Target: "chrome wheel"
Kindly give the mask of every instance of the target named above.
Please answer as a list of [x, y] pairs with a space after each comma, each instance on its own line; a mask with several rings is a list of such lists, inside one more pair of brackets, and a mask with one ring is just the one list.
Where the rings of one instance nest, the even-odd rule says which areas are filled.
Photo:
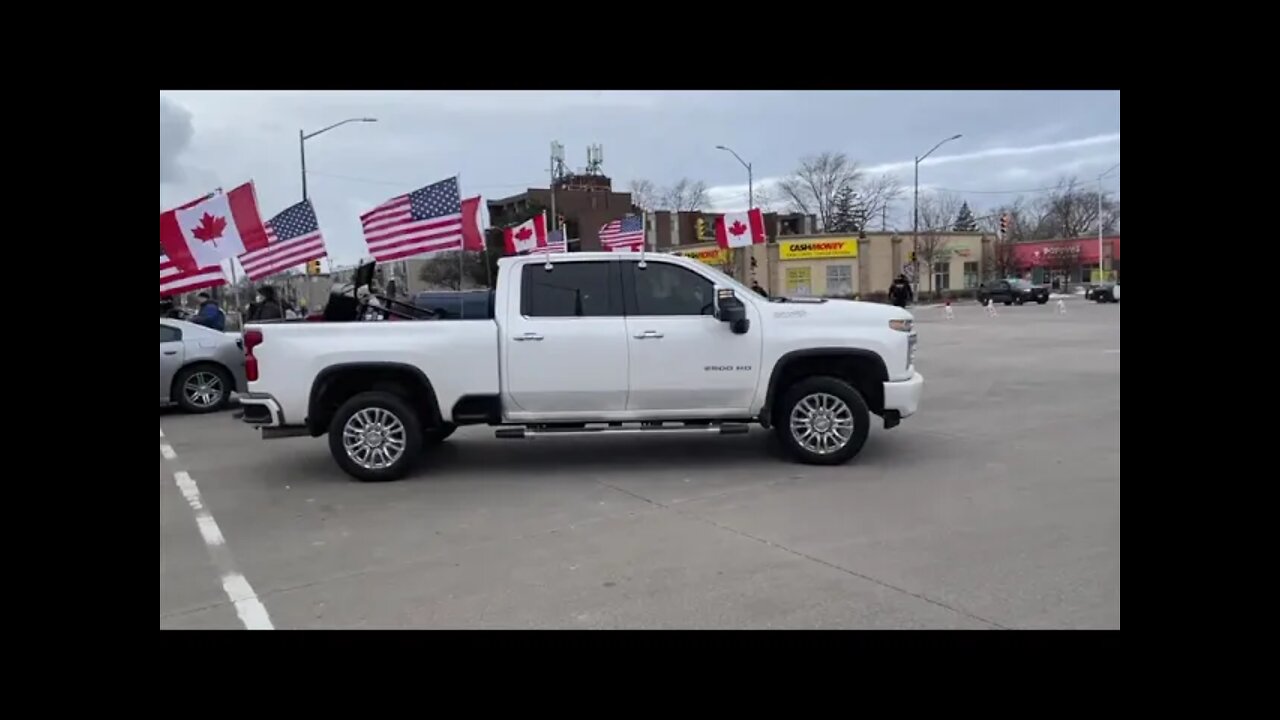
[[197, 371], [189, 376], [183, 386], [183, 393], [185, 398], [192, 406], [202, 409], [214, 408], [222, 401], [225, 391], [223, 380], [216, 373], [208, 371]]
[[826, 393], [814, 393], [804, 397], [796, 403], [790, 415], [790, 429], [797, 443], [807, 451], [822, 455], [834, 453], [846, 446], [852, 438], [854, 430], [854, 416], [848, 405], [837, 396]]
[[383, 408], [372, 407], [357, 411], [346, 423], [343, 429], [343, 446], [349, 458], [362, 468], [373, 470], [386, 468], [396, 463], [404, 453], [406, 446], [406, 430], [402, 421], [391, 412]]

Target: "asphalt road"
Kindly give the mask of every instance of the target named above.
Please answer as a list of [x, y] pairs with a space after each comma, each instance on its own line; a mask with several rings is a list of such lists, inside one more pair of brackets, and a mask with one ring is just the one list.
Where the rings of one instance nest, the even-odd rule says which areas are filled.
[[939, 307], [918, 310], [925, 395], [920, 413], [888, 432], [875, 427], [862, 455], [845, 467], [820, 468], [788, 463], [762, 428], [746, 436], [496, 440], [488, 427], [462, 429], [406, 480], [384, 484], [357, 484], [335, 468], [323, 439], [262, 440], [228, 413], [196, 417], [161, 411], [161, 443], [172, 449], [160, 462], [160, 628], [417, 628], [1120, 628], [1120, 308], [1068, 300], [1065, 316], [1049, 306], [999, 307], [999, 318], [974, 305], [959, 306], [949, 322]]

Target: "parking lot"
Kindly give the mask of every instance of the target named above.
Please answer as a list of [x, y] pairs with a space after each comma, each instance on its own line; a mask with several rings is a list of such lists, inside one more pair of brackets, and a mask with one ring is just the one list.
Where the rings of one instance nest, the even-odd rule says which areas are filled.
[[1120, 307], [1072, 300], [1061, 315], [1054, 304], [998, 308], [998, 318], [973, 304], [958, 306], [952, 321], [938, 307], [917, 310], [925, 393], [920, 412], [889, 432], [875, 424], [863, 453], [845, 467], [792, 465], [762, 428], [743, 436], [618, 437], [498, 440], [489, 427], [462, 428], [404, 481], [358, 484], [335, 467], [324, 439], [263, 440], [228, 412], [196, 417], [162, 410], [160, 477], [160, 628], [240, 628], [257, 621], [278, 628], [1114, 628], [1120, 627]]

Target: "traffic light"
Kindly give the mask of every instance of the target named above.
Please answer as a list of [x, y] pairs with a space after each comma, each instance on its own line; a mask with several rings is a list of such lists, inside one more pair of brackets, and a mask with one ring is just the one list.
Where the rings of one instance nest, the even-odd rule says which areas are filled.
[[999, 235], [1002, 240], [1008, 232], [1009, 215], [1006, 213], [1001, 215], [999, 227]]
[[306, 275], [317, 275], [321, 274], [321, 267], [320, 260], [316, 259], [307, 262], [306, 267]]
[[916, 251], [912, 250], [910, 254], [910, 262], [914, 264], [917, 260], [917, 256]]
[[696, 220], [696, 231], [695, 236], [697, 239], [701, 239], [706, 236], [706, 223], [704, 217], [698, 217]]

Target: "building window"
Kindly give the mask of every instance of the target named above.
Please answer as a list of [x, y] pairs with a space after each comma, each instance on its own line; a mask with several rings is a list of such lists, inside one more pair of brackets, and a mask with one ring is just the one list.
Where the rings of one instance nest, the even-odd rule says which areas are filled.
[[786, 269], [786, 291], [788, 295], [804, 297], [812, 294], [811, 267], [790, 267]]
[[978, 287], [980, 276], [980, 262], [965, 262], [963, 267], [964, 277], [964, 289], [974, 289]]
[[852, 265], [829, 265], [826, 269], [826, 296], [851, 297], [853, 292]]
[[946, 290], [950, 289], [950, 261], [943, 261], [933, 263], [933, 285], [932, 290], [937, 291]]

